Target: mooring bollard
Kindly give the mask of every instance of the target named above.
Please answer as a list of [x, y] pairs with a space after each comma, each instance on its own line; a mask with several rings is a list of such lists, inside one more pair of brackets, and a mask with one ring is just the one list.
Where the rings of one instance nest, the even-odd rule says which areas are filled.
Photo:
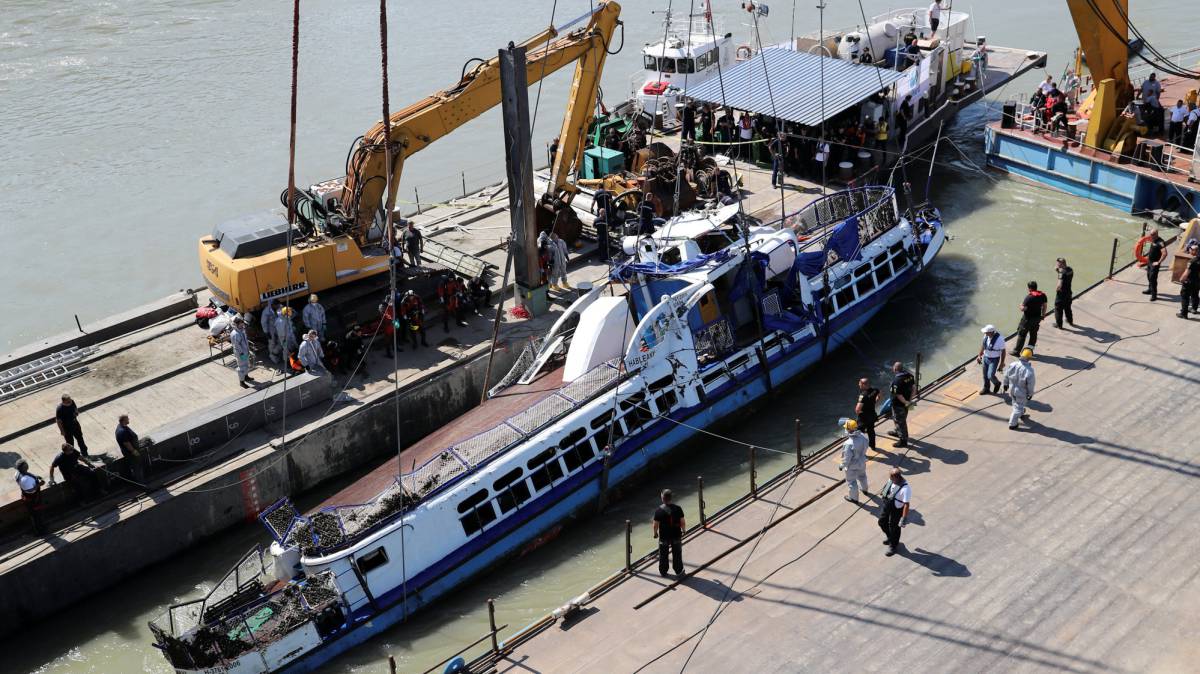
[[632, 524], [631, 520], [626, 520], [626, 534], [625, 567], [627, 572], [632, 572]]
[[796, 418], [795, 421], [795, 442], [797, 463], [797, 467], [802, 470], [804, 467], [804, 463], [800, 430], [800, 419]]
[[703, 477], [699, 475], [697, 479], [698, 483], [698, 496], [699, 516], [702, 527], [707, 529], [707, 520], [705, 510], [705, 503], [703, 493]]
[[752, 446], [749, 449], [750, 471], [750, 492], [753, 498], [757, 498], [756, 471], [756, 447]]
[[1108, 275], [1108, 279], [1112, 278], [1115, 272], [1115, 264], [1119, 242], [1118, 238], [1114, 237], [1113, 242], [1110, 260], [1110, 266]]
[[494, 599], [488, 598], [487, 603], [489, 616], [490, 632], [492, 648], [492, 653], [498, 653], [499, 651], [497, 636], [497, 630], [495, 618], [495, 614]]

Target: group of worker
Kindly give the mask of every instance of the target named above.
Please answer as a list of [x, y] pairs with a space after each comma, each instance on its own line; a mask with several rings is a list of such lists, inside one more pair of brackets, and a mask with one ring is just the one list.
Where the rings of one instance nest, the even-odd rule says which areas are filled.
[[[59, 452], [49, 466], [49, 485], [56, 484], [56, 470], [60, 475], [77, 505], [90, 503], [108, 490], [110, 482], [109, 473], [103, 465], [97, 466], [92, 463], [79, 419], [79, 407], [70, 394], [63, 394], [55, 410], [55, 422], [62, 439]], [[113, 438], [123, 459], [120, 468], [119, 478], [140, 489], [147, 489], [147, 474], [149, 467], [148, 449], [141, 443], [138, 435], [130, 426], [129, 414], [119, 414]], [[47, 480], [31, 471], [28, 461], [22, 458], [17, 461], [15, 479], [21, 494], [22, 501], [35, 532], [40, 535], [45, 533], [43, 490]]]
[[[326, 372], [324, 344], [326, 340], [327, 322], [326, 310], [316, 294], [311, 294], [301, 313], [301, 321], [305, 330], [301, 339], [297, 339], [295, 310], [274, 298], [263, 310], [260, 319], [261, 331], [267, 337], [269, 358], [276, 366], [293, 371], [304, 371], [320, 374]], [[237, 363], [239, 383], [244, 389], [255, 381], [249, 376], [251, 360], [250, 344], [244, 319], [239, 317], [234, 319], [230, 340]]]

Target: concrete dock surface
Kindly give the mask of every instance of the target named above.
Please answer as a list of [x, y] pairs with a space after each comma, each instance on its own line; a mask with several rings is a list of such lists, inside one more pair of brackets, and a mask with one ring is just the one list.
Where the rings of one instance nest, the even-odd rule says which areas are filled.
[[[1074, 304], [1076, 326], [1056, 331], [1051, 317], [1044, 321], [1034, 359], [1038, 388], [1018, 432], [1007, 430], [1010, 407], [997, 395], [980, 396], [981, 376], [975, 363], [928, 391], [910, 415], [911, 449], [893, 450], [884, 423], [868, 472], [872, 492], [879, 490], [894, 464], [905, 470], [913, 491], [912, 508], [897, 556], [885, 557], [876, 497], [859, 506], [846, 502], [835, 453], [759, 492], [759, 498], [688, 536], [683, 551], [689, 576], [678, 585], [658, 575], [655, 562], [640, 565], [634, 575], [587, 603], [576, 617], [560, 620], [515, 646], [492, 672], [772, 672], [906, 671], [1195, 672], [1200, 650], [1190, 625], [1200, 612], [1200, 541], [1193, 521], [1200, 510], [1196, 391], [1200, 378], [1200, 324], [1176, 318], [1178, 286], [1165, 284], [1158, 303], [1146, 301], [1143, 271], [1131, 267], [1079, 297]], [[696, 503], [682, 503], [690, 526], [698, 521]], [[655, 547], [650, 539], [633, 542], [637, 554]], [[725, 556], [698, 572], [696, 568], [725, 552]]]

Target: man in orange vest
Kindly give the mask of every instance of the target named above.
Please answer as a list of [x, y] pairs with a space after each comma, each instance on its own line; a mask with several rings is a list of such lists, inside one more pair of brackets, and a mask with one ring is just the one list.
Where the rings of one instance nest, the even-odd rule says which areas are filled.
[[445, 331], [449, 333], [449, 321], [452, 315], [458, 326], [466, 328], [467, 324], [463, 319], [465, 286], [459, 278], [452, 273], [448, 273], [437, 286], [437, 291], [439, 302], [443, 307], [443, 326]]

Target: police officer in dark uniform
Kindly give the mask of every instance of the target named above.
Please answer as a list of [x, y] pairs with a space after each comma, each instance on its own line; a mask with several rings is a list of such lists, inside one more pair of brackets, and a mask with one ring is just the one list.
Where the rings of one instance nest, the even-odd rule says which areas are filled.
[[1073, 270], [1066, 263], [1065, 258], [1058, 257], [1056, 261], [1056, 271], [1058, 275], [1054, 308], [1055, 324], [1058, 329], [1062, 329], [1064, 315], [1068, 324], [1074, 327], [1072, 307], [1072, 292]]
[[682, 107], [681, 114], [681, 124], [682, 122], [681, 140], [695, 140], [695, 134], [696, 120], [695, 109], [693, 104], [685, 102], [678, 104]]
[[1030, 348], [1035, 348], [1040, 323], [1047, 314], [1047, 299], [1045, 294], [1038, 290], [1038, 285], [1036, 281], [1029, 281], [1027, 284], [1028, 292], [1019, 308], [1022, 314], [1018, 327], [1018, 340], [1011, 354], [1018, 357], [1028, 338]]
[[909, 435], [907, 424], [908, 409], [914, 397], [916, 384], [914, 376], [906, 370], [901, 362], [897, 361], [893, 364], [892, 369], [894, 376], [891, 386], [891, 412], [896, 428], [888, 434], [897, 437], [897, 442], [893, 443], [893, 448], [907, 448]]
[[682, 556], [682, 535], [686, 528], [684, 513], [681, 507], [673, 503], [673, 495], [670, 489], [664, 489], [661, 494], [662, 504], [656, 509], [653, 519], [653, 536], [659, 541], [658, 556], [660, 575], [666, 577], [668, 569], [668, 553], [670, 553], [673, 569], [677, 576], [684, 576], [684, 570]]
[[1181, 309], [1177, 316], [1187, 319], [1189, 304], [1193, 313], [1197, 313], [1200, 308], [1200, 256], [1195, 256], [1189, 261], [1181, 279], [1181, 288], [1180, 295]]
[[877, 418], [876, 404], [880, 393], [878, 389], [871, 387], [869, 379], [864, 377], [858, 381], [859, 395], [855, 409], [859, 430], [866, 435], [870, 449], [876, 449], [876, 441], [875, 426]]
[[653, 234], [654, 230], [654, 220], [656, 216], [654, 206], [650, 203], [649, 199], [644, 199], [639, 206], [638, 212], [639, 220], [639, 235], [647, 236]]
[[609, 250], [609, 228], [615, 220], [613, 209], [614, 194], [601, 186], [593, 196], [592, 212], [596, 217], [594, 224], [597, 234], [597, 252], [599, 261], [606, 262], [611, 258]]
[[1150, 295], [1150, 301], [1156, 301], [1158, 289], [1157, 287], [1159, 270], [1159, 264], [1164, 256], [1164, 244], [1156, 228], [1149, 231], [1151, 237], [1150, 246], [1147, 253], [1148, 263], [1146, 266], [1146, 272], [1148, 284], [1147, 290], [1143, 291], [1143, 294]]

